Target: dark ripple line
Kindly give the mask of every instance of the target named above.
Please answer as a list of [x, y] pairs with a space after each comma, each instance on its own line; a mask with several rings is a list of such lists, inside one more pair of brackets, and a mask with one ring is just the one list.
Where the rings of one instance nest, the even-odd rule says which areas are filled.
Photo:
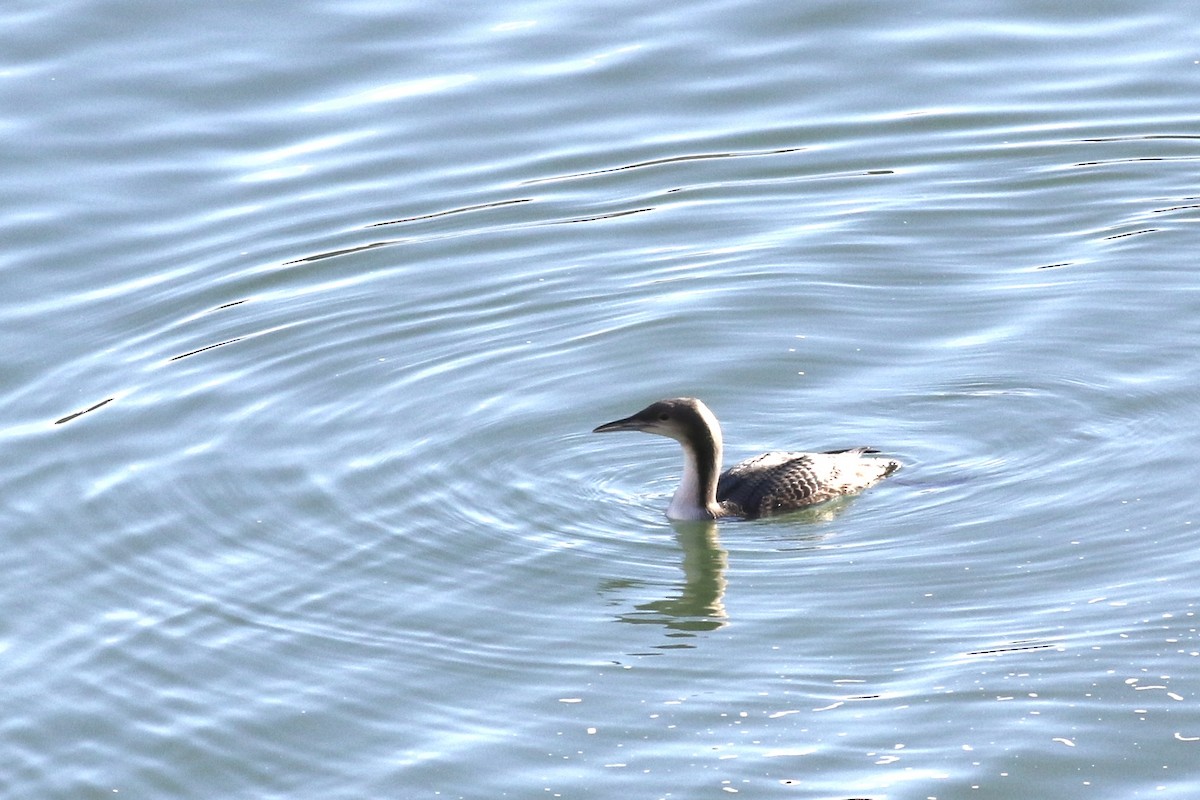
[[1105, 240], [1112, 240], [1129, 237], [1155, 232], [1158, 230], [1152, 228], [1150, 229], [1144, 229], [1105, 237]]
[[[285, 262], [281, 266], [288, 266], [305, 263], [309, 263], [340, 256], [356, 253], [381, 247], [391, 246], [413, 241], [416, 238], [410, 237], [377, 241], [357, 246], [319, 253]], [[516, 228], [546, 225], [569, 224], [573, 223], [595, 221], [655, 210], [653, 206], [591, 216], [520, 224]], [[470, 231], [466, 233], [478, 233], [481, 231]]]
[[1200, 204], [1192, 204], [1190, 205], [1182, 205], [1160, 209], [1152, 209], [1150, 213], [1164, 213], [1187, 210], [1200, 209]]
[[523, 181], [521, 185], [527, 185], [592, 176], [679, 162], [765, 156], [791, 153], [803, 151], [805, 146], [754, 151], [735, 151], [716, 153], [700, 153], [656, 159], [608, 168]]
[[236, 337], [231, 339], [202, 347], [170, 358], [169, 361], [175, 361], [209, 350], [240, 341], [245, 337]]
[[342, 255], [354, 253], [399, 243], [401, 240], [397, 239], [395, 240], [386, 240], [353, 247], [320, 253], [285, 262], [281, 266], [286, 266], [317, 261]]
[[53, 424], [57, 425], [65, 423], [97, 409], [111, 402], [116, 398], [110, 397], [82, 410], [72, 413], [57, 420]]
[[592, 216], [552, 221], [544, 224], [550, 225], [571, 224], [583, 222], [588, 222], [614, 218], [655, 210], [654, 207], [646, 207], [629, 210], [613, 212]]
[[1093, 143], [1102, 143], [1126, 141], [1159, 140], [1195, 140], [1200, 139], [1200, 135], [1174, 134], [1146, 134], [1148, 135], [1105, 137], [1085, 138], [1078, 141]]
[[969, 651], [965, 654], [969, 656], [990, 655], [1046, 649], [1052, 649], [1058, 646], [1053, 644], [1036, 644], [1030, 645], [1003, 647], [991, 649], [974, 651]]
[[520, 198], [487, 203], [479, 204], [421, 215], [375, 223], [365, 226], [369, 228], [431, 219], [445, 216], [510, 205], [531, 202], [534, 198]]
[[[805, 151], [805, 146], [767, 150], [686, 155], [653, 160], [599, 170], [524, 181], [523, 184], [532, 184], [583, 177], [664, 164], [686, 161], [764, 156]], [[366, 225], [364, 229], [402, 223], [426, 220], [444, 216], [510, 205], [533, 202], [535, 198], [518, 198], [509, 200], [475, 205]], [[377, 248], [399, 244], [411, 240], [405, 239], [389, 239], [341, 249], [323, 252], [283, 262], [282, 266], [309, 263]], [[603, 220], [655, 210], [654, 206], [630, 210], [533, 224], [538, 225], [570, 224]], [[896, 174], [890, 169], [873, 169], [860, 172], [844, 173], [850, 175], [877, 176]], [[670, 189], [675, 192], [681, 189]]]
[[1199, 156], [1173, 156], [1169, 157], [1142, 157], [1126, 158], [1081, 162], [1076, 163], [1072, 166], [1079, 167], [1085, 167], [1104, 166], [1116, 164], [1152, 162], [1188, 162], [1198, 160]]

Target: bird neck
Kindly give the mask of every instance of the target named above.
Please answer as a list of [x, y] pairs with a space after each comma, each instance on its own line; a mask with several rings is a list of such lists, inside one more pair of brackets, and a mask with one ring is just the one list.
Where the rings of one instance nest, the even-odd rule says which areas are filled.
[[679, 520], [697, 520], [714, 519], [722, 514], [716, 499], [716, 489], [722, 454], [722, 446], [719, 429], [708, 429], [681, 442], [684, 453], [684, 468], [680, 484], [673, 496], [667, 511], [668, 518]]

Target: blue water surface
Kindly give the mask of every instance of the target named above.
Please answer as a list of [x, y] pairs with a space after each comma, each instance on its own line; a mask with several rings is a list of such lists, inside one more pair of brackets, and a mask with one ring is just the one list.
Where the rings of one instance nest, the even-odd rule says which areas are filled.
[[[0, 329], [6, 346], [0, 402], [2, 760], [4, 797], [348, 798], [647, 797], [960, 798], [1195, 798], [1200, 792], [1195, 466], [1200, 298], [1195, 280], [1200, 12], [1180, 3], [883, 2], [595, 4], [171, 3], [8, 3], [0, 13]], [[905, 462], [902, 472], [856, 499], [773, 520], [681, 526], [662, 517], [682, 465], [674, 442], [635, 435], [591, 436], [596, 425], [676, 394], [702, 396], [723, 422], [729, 462], [766, 450], [874, 446]]]

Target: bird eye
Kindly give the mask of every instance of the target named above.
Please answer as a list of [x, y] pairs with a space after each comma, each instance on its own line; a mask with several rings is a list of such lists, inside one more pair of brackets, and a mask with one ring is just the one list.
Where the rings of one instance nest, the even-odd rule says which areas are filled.
[[665, 422], [670, 418], [668, 413], [664, 412], [659, 412], [658, 419]]

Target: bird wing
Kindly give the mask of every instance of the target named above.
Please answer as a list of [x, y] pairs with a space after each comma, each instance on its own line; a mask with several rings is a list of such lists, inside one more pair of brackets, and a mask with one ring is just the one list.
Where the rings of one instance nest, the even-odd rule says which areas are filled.
[[753, 517], [801, 508], [862, 490], [899, 468], [898, 462], [880, 458], [863, 458], [864, 454], [872, 452], [867, 447], [821, 453], [785, 452], [768, 453], [737, 463], [718, 478], [717, 500], [738, 514]]

